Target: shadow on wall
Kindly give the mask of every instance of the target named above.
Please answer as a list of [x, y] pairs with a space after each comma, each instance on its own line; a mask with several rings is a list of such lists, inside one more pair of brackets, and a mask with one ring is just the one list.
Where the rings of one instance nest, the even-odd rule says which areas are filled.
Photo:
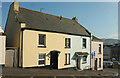
[[75, 52], [72, 58], [72, 60], [76, 60], [76, 55]]

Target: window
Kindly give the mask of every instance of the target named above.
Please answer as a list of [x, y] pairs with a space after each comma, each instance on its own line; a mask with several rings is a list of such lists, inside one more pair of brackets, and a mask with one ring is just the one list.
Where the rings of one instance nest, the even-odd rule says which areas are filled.
[[83, 56], [83, 63], [87, 63], [87, 56]]
[[71, 46], [71, 39], [69, 38], [65, 38], [65, 48], [70, 48]]
[[70, 63], [70, 53], [66, 53], [65, 56], [65, 65], [69, 65]]
[[87, 39], [83, 38], [83, 48], [86, 48], [86, 40]]
[[99, 67], [101, 67], [101, 58], [99, 58]]
[[101, 53], [101, 44], [99, 44], [99, 53]]
[[38, 66], [45, 66], [45, 54], [39, 54], [38, 61]]
[[39, 34], [39, 46], [45, 46], [46, 35], [44, 34]]

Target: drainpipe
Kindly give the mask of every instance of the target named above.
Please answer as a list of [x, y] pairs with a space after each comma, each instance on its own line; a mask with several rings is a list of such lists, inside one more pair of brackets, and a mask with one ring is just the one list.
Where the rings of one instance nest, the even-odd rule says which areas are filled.
[[92, 57], [91, 59], [92, 51], [91, 53], [92, 47], [92, 35], [91, 33], [90, 40], [90, 71], [92, 68]]

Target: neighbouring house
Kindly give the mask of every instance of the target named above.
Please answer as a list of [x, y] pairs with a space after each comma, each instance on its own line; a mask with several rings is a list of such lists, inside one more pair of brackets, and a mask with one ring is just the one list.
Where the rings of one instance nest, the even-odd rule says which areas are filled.
[[103, 58], [104, 56], [104, 61], [110, 61], [115, 60], [113, 61], [118, 60], [119, 60], [120, 56], [120, 51], [119, 53], [120, 49], [119, 50], [120, 46], [120, 43], [115, 43], [117, 44], [109, 45], [104, 45], [104, 53]]
[[93, 36], [92, 39], [92, 56], [93, 54], [92, 59], [92, 69], [95, 70], [103, 70], [103, 41], [102, 40], [97, 38], [98, 37]]
[[103, 60], [106, 61], [110, 61], [111, 59], [111, 49], [112, 45], [104, 45], [103, 52]]
[[6, 44], [6, 35], [3, 30], [1, 26], [0, 27], [0, 65], [5, 65], [5, 56]]
[[[20, 7], [18, 2], [13, 2], [10, 7], [7, 20], [5, 30], [6, 35], [7, 33], [7, 47], [16, 47], [18, 50], [18, 66], [21, 67], [25, 68], [28, 67], [45, 67], [49, 66], [54, 69], [60, 69], [72, 67], [77, 67], [75, 68], [83, 70], [86, 69], [90, 69], [91, 67], [91, 56], [90, 58], [91, 50], [91, 33], [85, 28], [79, 24], [77, 19], [78, 18], [74, 17], [71, 19], [65, 18], [61, 16], [57, 16], [40, 12], [35, 11]], [[101, 46], [102, 48], [102, 43]]]
[[111, 48], [111, 60], [115, 60], [113, 61], [117, 60], [115, 61], [120, 61], [120, 43], [118, 43], [114, 44]]

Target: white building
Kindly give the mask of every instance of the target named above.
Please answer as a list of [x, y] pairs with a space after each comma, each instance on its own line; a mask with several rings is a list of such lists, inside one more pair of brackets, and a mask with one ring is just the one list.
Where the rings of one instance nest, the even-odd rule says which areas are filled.
[[86, 69], [90, 69], [91, 67], [90, 61], [91, 63], [90, 58], [90, 53], [91, 55], [90, 51], [91, 53], [90, 48], [90, 38], [92, 37], [81, 36], [77, 36], [69, 35], [69, 36], [71, 39], [71, 49], [68, 50], [69, 53], [70, 51], [71, 59], [71, 63], [70, 67], [77, 67], [75, 68], [83, 70]]
[[6, 40], [6, 36], [1, 26], [0, 27], [0, 65], [4, 65], [5, 63], [5, 51], [6, 47], [5, 49]]

